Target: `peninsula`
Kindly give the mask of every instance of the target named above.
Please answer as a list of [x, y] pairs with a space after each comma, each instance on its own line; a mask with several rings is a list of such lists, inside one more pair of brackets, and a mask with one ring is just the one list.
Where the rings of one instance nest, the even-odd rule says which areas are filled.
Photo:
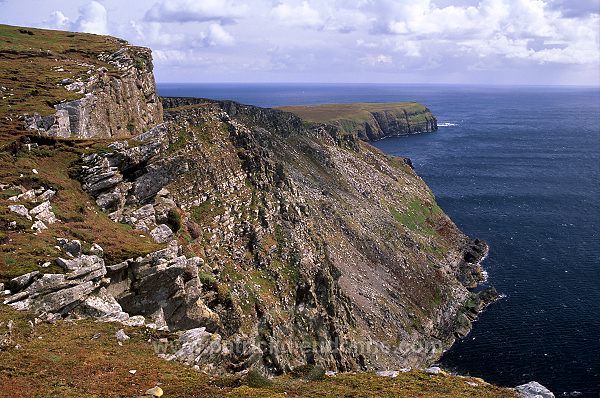
[[437, 131], [437, 120], [430, 110], [421, 104], [414, 102], [402, 102], [398, 103], [363, 103], [308, 105], [279, 107], [281, 110], [293, 113], [305, 120], [310, 122], [334, 124], [342, 130], [356, 135], [361, 139], [367, 141], [374, 141], [388, 137]]

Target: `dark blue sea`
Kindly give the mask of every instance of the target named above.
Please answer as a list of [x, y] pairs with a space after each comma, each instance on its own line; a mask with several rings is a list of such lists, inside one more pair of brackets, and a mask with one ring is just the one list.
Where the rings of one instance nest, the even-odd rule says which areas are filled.
[[505, 297], [483, 313], [470, 334], [451, 349], [442, 359], [442, 365], [460, 373], [480, 377], [499, 385], [512, 386], [535, 380], [550, 388], [558, 396], [600, 397], [600, 88], [373, 85], [282, 85], [225, 84], [182, 85], [165, 84], [158, 87], [162, 96], [193, 96], [220, 99], [231, 99], [260, 106], [329, 103], [418, 101], [427, 105], [437, 117], [441, 126], [438, 132], [383, 140], [374, 144], [387, 153], [410, 157], [418, 173], [433, 190], [440, 205], [467, 235], [487, 239], [492, 250], [484, 265], [490, 281]]

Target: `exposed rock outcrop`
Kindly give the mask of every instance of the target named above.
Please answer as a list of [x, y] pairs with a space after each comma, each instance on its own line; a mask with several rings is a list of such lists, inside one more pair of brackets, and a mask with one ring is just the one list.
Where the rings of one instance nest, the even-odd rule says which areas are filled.
[[538, 382], [533, 381], [526, 384], [521, 385], [515, 388], [519, 395], [524, 398], [553, 398], [556, 396], [552, 392]]
[[125, 46], [114, 53], [101, 55], [99, 61], [104, 62], [107, 67], [89, 65], [89, 78], [85, 81], [73, 82], [65, 86], [67, 90], [76, 91], [82, 95], [82, 99], [56, 104], [56, 114], [49, 116], [33, 115], [27, 119], [28, 127], [42, 135], [64, 138], [101, 138], [122, 137], [138, 134], [162, 122], [162, 105], [157, 95], [152, 68], [151, 50], [145, 48], [130, 46]]

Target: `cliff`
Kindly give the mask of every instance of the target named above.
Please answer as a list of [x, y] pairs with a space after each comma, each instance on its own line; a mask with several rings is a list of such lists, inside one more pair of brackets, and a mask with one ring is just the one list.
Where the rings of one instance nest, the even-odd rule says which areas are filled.
[[113, 38], [91, 35], [33, 29], [26, 29], [0, 25], [0, 62], [3, 72], [0, 81], [3, 93], [2, 110], [18, 116], [29, 112], [26, 122], [28, 129], [44, 135], [65, 138], [100, 138], [123, 137], [139, 134], [162, 121], [161, 103], [157, 96], [152, 67], [151, 53], [149, 49], [132, 46]]
[[367, 141], [373, 141], [388, 137], [405, 135], [426, 132], [432, 132], [437, 130], [437, 120], [430, 110], [420, 104], [413, 102], [404, 102], [402, 103], [368, 103], [332, 104], [280, 107], [279, 109], [294, 113], [306, 121], [310, 122], [334, 124], [344, 131], [355, 134], [361, 139]]
[[[90, 322], [72, 327], [60, 320], [88, 318], [122, 323], [130, 334], [139, 336], [138, 345], [149, 338], [163, 359], [180, 362], [212, 374], [242, 374], [254, 369], [270, 375], [297, 371], [303, 367], [343, 371], [422, 367], [436, 360], [455, 338], [466, 334], [479, 311], [494, 298], [492, 291], [476, 294], [468, 290], [483, 279], [479, 262], [487, 251], [486, 243], [466, 237], [436, 204], [433, 194], [402, 158], [389, 157], [342, 128], [327, 124], [308, 124], [292, 113], [222, 101], [182, 98], [164, 98], [164, 112], [139, 91], [121, 112], [126, 118], [129, 107], [143, 109], [149, 106], [159, 114], [136, 126], [144, 132], [118, 130], [103, 108], [78, 105], [83, 115], [85, 129], [72, 128], [66, 140], [55, 131], [62, 95], [74, 102], [73, 92], [60, 85], [62, 75], [50, 74], [42, 78], [54, 97], [42, 101], [36, 94], [12, 99], [2, 109], [0, 169], [0, 281], [4, 304], [31, 314], [33, 334], [38, 324], [68, 333], [90, 333], [97, 340], [94, 329], [111, 330]], [[108, 61], [149, 52], [110, 38], [81, 34], [82, 43], [89, 43], [89, 51], [63, 54], [62, 65], [86, 64], [84, 69], [98, 71], [108, 63], [118, 71], [110, 76], [110, 87], [125, 87], [132, 76], [147, 76], [140, 90], [153, 93], [150, 64], [117, 67]], [[28, 70], [15, 68], [13, 62], [36, 63], [39, 70], [52, 60], [39, 52], [14, 50], [36, 37], [80, 35], [2, 26], [5, 37], [0, 54], [17, 77]], [[116, 90], [82, 80], [88, 98], [109, 102]], [[10, 326], [2, 349], [11, 350], [11, 360], [18, 368], [13, 332]], [[18, 79], [8, 79], [4, 92], [28, 91]], [[505, 392], [485, 388], [489, 396], [511, 396]], [[29, 123], [52, 115], [54, 123]], [[36, 340], [25, 349], [46, 349]], [[418, 372], [410, 375], [412, 381], [427, 377]], [[49, 45], [49, 53], [58, 54], [58, 49]], [[52, 331], [58, 341], [67, 337]]]

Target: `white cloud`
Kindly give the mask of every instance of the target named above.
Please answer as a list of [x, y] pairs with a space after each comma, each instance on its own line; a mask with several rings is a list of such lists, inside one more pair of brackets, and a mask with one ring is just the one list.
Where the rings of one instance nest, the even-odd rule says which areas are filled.
[[229, 46], [234, 44], [234, 37], [228, 32], [219, 24], [214, 23], [209, 25], [208, 30], [208, 34], [206, 38], [209, 44], [214, 46], [218, 45]]
[[64, 30], [65, 29], [69, 29], [71, 22], [69, 18], [64, 15], [61, 11], [55, 11], [51, 13], [49, 20], [46, 20], [45, 23], [47, 26], [51, 28]]
[[241, 4], [236, 1], [232, 0], [162, 0], [151, 7], [146, 13], [144, 18], [148, 21], [163, 22], [195, 22], [218, 21], [222, 23], [230, 23], [241, 17], [247, 12], [248, 8], [245, 4]]
[[60, 10], [54, 11], [50, 14], [50, 17], [43, 22], [43, 26], [48, 28], [99, 34], [105, 35], [109, 33], [107, 11], [103, 5], [96, 1], [91, 1], [80, 8], [78, 18], [73, 21]]
[[388, 65], [393, 63], [393, 61], [392, 57], [386, 55], [380, 54], [378, 55], [371, 55], [361, 58], [360, 61], [361, 63], [372, 66], [383, 65]]
[[74, 24], [74, 30], [88, 33], [103, 34], [108, 34], [108, 28], [107, 11], [103, 5], [96, 1], [92, 1], [81, 8], [80, 9], [80, 15]]
[[292, 6], [286, 3], [280, 3], [272, 9], [272, 15], [283, 24], [294, 27], [315, 28], [320, 29], [324, 27], [324, 21], [318, 11], [312, 7], [307, 1], [303, 1], [299, 6]]

